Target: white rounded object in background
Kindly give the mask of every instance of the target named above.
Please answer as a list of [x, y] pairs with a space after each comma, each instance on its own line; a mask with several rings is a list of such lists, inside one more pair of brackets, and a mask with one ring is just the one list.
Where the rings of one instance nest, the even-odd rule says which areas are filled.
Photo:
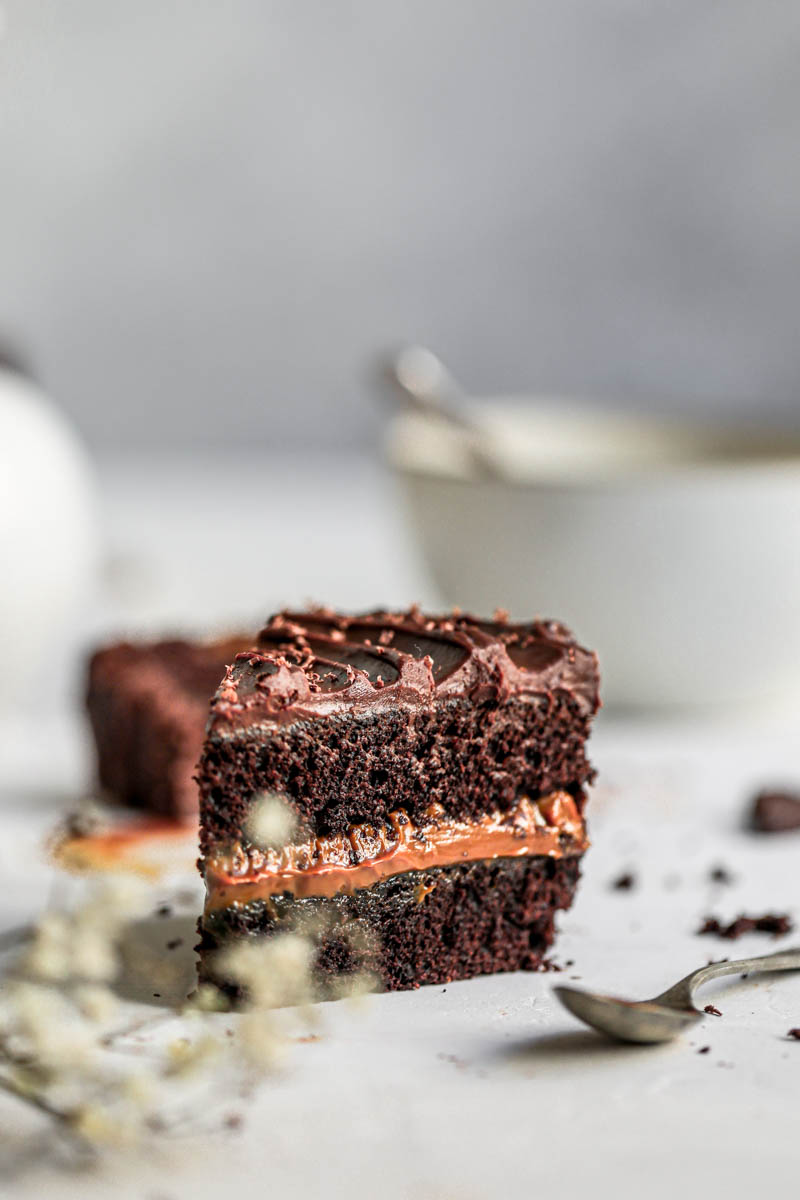
[[78, 621], [82, 601], [93, 594], [98, 558], [92, 476], [88, 457], [63, 416], [33, 382], [14, 370], [0, 365], [0, 713], [26, 709], [36, 700], [46, 708], [63, 690], [78, 647]]

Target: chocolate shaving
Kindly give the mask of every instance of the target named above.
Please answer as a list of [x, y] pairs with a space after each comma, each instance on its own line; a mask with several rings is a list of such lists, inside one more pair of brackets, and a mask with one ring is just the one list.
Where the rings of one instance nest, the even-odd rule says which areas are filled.
[[800, 1041], [800, 1027], [794, 1027], [788, 1031], [787, 1036], [792, 1039]]
[[721, 1011], [713, 1005], [709, 1004], [705, 1006], [703, 1011], [707, 1014], [719, 1017], [723, 1016], [722, 1015]]

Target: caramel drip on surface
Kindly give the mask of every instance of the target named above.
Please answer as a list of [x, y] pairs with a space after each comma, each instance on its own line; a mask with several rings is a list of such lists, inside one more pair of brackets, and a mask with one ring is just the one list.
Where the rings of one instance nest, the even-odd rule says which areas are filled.
[[231, 852], [207, 858], [204, 867], [207, 891], [206, 912], [287, 892], [295, 897], [328, 897], [369, 887], [383, 879], [404, 872], [498, 857], [559, 856], [582, 854], [588, 844], [584, 824], [572, 795], [559, 790], [535, 801], [523, 797], [511, 812], [488, 814], [477, 821], [465, 822], [446, 818], [440, 806], [431, 806], [428, 822], [416, 826], [402, 809], [389, 814], [389, 824], [380, 828], [364, 824], [352, 827], [349, 832], [275, 850], [261, 851], [236, 845]]

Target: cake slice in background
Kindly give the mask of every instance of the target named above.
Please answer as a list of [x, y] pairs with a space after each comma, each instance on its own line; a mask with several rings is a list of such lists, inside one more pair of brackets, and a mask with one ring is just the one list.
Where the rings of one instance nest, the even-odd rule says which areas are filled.
[[198, 805], [197, 786], [193, 778], [203, 742], [210, 700], [236, 653], [254, 642], [252, 635], [239, 634], [213, 641], [168, 640], [150, 643], [119, 643], [97, 651], [90, 659], [86, 702], [96, 748], [98, 781], [107, 797], [119, 803], [180, 821], [196, 822]]
[[[259, 636], [258, 650], [239, 654], [216, 692], [198, 774], [201, 798], [201, 865], [208, 895], [201, 925], [201, 977], [226, 986], [221, 950], [240, 940], [290, 929], [314, 930], [320, 981], [368, 969], [385, 989], [407, 988], [494, 972], [539, 967], [553, 940], [555, 914], [571, 904], [587, 842], [584, 822], [585, 786], [593, 777], [584, 746], [599, 701], [597, 660], [555, 621], [519, 625], [460, 616], [428, 618], [416, 610], [351, 617], [317, 610], [276, 615]], [[270, 845], [256, 832], [263, 805], [278, 806], [293, 829], [288, 844]]]

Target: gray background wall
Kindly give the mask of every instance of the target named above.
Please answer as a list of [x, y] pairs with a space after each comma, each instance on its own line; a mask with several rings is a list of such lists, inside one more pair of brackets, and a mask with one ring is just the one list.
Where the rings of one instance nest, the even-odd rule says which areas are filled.
[[779, 0], [396, 0], [5, 0], [0, 64], [0, 329], [24, 344], [47, 382], [96, 447], [363, 441], [374, 435], [378, 417], [363, 374], [375, 350], [412, 337], [433, 343], [475, 389], [522, 386], [602, 394], [723, 414], [749, 408], [792, 418], [800, 391], [800, 5]]

